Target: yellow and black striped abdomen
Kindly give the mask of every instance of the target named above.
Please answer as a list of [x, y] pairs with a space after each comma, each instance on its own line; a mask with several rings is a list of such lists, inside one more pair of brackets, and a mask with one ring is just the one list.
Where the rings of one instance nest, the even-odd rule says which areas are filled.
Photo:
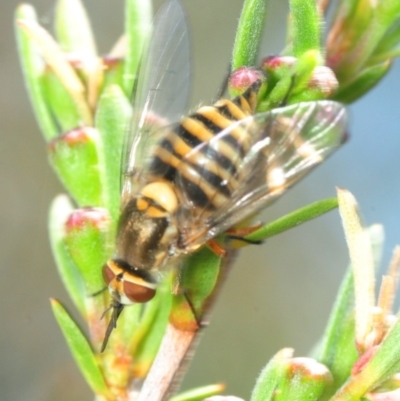
[[211, 106], [202, 106], [194, 113], [182, 120], [169, 131], [155, 148], [150, 167], [150, 173], [153, 178], [160, 178], [173, 182], [178, 194], [194, 206], [210, 210], [217, 208], [227, 200], [238, 186], [238, 171], [241, 161], [247, 153], [249, 148], [249, 133], [245, 126], [236, 123], [254, 113], [256, 105], [257, 92], [261, 83], [256, 82], [243, 94], [231, 100], [221, 99]]

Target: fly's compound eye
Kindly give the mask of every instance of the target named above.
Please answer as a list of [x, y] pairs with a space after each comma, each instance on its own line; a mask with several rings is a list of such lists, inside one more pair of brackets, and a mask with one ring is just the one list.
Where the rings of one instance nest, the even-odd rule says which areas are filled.
[[107, 286], [108, 286], [115, 276], [115, 274], [108, 264], [108, 263], [103, 266], [102, 274], [106, 285]]
[[156, 291], [154, 288], [150, 288], [140, 284], [125, 280], [123, 284], [124, 293], [127, 298], [131, 301], [137, 303], [144, 303], [150, 301], [155, 295]]
[[131, 268], [126, 262], [119, 260], [109, 260], [103, 267], [102, 273], [106, 286], [108, 286], [113, 297], [117, 298], [119, 302], [124, 304], [137, 303], [144, 303], [150, 301], [155, 296], [156, 290], [156, 283], [152, 281], [150, 276], [137, 269]]

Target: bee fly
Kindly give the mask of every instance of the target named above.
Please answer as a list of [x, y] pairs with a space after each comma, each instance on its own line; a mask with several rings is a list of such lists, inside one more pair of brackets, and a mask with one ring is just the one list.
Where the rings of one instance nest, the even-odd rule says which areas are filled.
[[124, 171], [120, 218], [116, 243], [116, 257], [108, 261], [102, 272], [112, 298], [112, 314], [102, 347], [104, 349], [124, 305], [147, 302], [154, 297], [160, 272], [182, 254], [191, 253], [212, 239], [269, 204], [340, 146], [344, 139], [347, 118], [345, 108], [336, 102], [324, 101], [301, 103], [256, 114], [257, 96], [262, 80], [255, 82], [241, 95], [231, 100], [221, 99], [210, 106], [203, 106], [187, 117], [181, 119], [189, 95], [189, 42], [184, 14], [177, 0], [170, 0], [155, 18], [152, 37], [141, 63], [134, 104], [135, 110], [139, 110], [139, 116], [132, 125], [127, 143], [127, 153]]

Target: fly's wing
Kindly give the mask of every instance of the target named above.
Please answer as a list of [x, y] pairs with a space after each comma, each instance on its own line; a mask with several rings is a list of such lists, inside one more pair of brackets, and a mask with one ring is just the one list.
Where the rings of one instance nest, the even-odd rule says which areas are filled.
[[190, 70], [190, 55], [188, 30], [184, 13], [177, 0], [169, 0], [158, 12], [153, 23], [152, 34], [142, 56], [133, 104], [134, 110], [131, 129], [127, 136], [124, 147], [122, 166], [122, 203], [126, 202], [142, 179], [141, 174], [153, 145], [158, 142], [163, 133], [162, 127], [180, 119], [187, 105], [189, 96]]
[[221, 233], [276, 200], [284, 191], [302, 178], [313, 168], [324, 160], [344, 142], [346, 135], [347, 113], [343, 105], [330, 101], [318, 101], [293, 105], [248, 117], [230, 126], [214, 136], [211, 140], [196, 147], [186, 155], [177, 169], [175, 184], [181, 194], [183, 206], [178, 222], [183, 236], [183, 245], [188, 249], [192, 249]]

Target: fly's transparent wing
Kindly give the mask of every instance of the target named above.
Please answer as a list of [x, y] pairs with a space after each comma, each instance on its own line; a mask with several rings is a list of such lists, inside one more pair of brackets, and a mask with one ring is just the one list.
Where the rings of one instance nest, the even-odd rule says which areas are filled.
[[216, 135], [210, 140], [197, 146], [183, 158], [176, 170], [175, 184], [182, 197], [182, 208], [178, 224], [183, 234], [183, 246], [188, 249], [193, 248], [233, 226], [274, 201], [288, 188], [305, 176], [311, 169], [323, 161], [342, 144], [346, 136], [347, 113], [343, 105], [330, 101], [319, 101], [298, 104], [251, 116], [233, 124]]
[[158, 11], [153, 24], [153, 32], [147, 50], [141, 62], [137, 89], [134, 105], [145, 117], [149, 112], [173, 122], [179, 120], [187, 104], [189, 93], [190, 69], [189, 38], [185, 15], [177, 0], [170, 0]]
[[134, 112], [131, 129], [126, 138], [124, 157], [122, 168], [123, 191], [122, 198], [127, 199], [135, 188], [135, 183], [139, 181], [142, 169], [145, 164], [149, 150], [159, 139], [160, 128], [180, 119], [187, 106], [190, 88], [190, 55], [188, 30], [184, 13], [177, 0], [171, 0], [164, 4], [157, 14], [153, 23], [152, 34], [142, 56], [133, 104]]

